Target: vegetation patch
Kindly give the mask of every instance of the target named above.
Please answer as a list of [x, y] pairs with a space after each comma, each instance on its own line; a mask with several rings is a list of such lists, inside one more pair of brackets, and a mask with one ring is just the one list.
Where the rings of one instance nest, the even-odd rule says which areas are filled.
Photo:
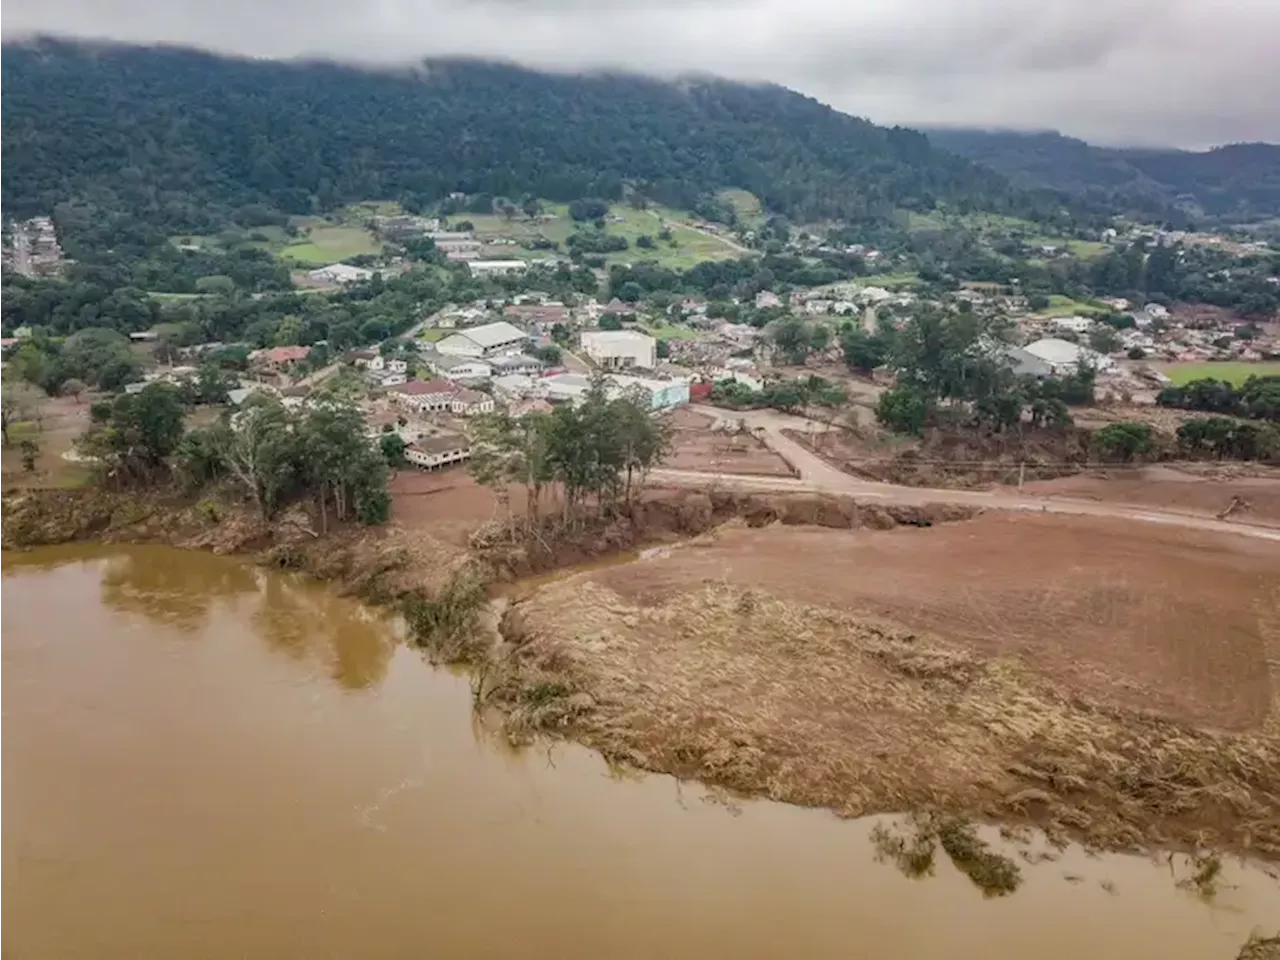
[[1280, 362], [1224, 362], [1178, 363], [1162, 365], [1159, 370], [1176, 385], [1183, 385], [1197, 380], [1210, 379], [1225, 381], [1234, 385], [1241, 385], [1252, 376], [1280, 376]]

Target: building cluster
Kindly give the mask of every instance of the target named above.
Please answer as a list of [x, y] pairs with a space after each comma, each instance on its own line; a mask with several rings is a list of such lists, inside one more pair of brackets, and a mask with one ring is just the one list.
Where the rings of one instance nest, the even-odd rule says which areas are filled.
[[26, 277], [50, 276], [56, 274], [66, 262], [59, 242], [55, 225], [51, 217], [37, 217], [14, 224], [11, 242], [4, 246], [4, 267]]

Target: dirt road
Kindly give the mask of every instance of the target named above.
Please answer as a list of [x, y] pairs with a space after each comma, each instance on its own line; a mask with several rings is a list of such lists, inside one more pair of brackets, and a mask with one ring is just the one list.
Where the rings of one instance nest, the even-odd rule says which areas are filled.
[[656, 482], [685, 486], [719, 485], [728, 488], [766, 492], [815, 492], [856, 497], [903, 504], [956, 503], [996, 509], [1108, 517], [1145, 521], [1201, 530], [1234, 533], [1280, 543], [1280, 530], [1253, 526], [1246, 523], [1220, 521], [1188, 513], [1148, 509], [1047, 495], [1031, 495], [998, 491], [977, 491], [908, 487], [857, 478], [835, 468], [782, 433], [784, 429], [819, 432], [827, 428], [821, 423], [771, 410], [736, 412], [695, 405], [691, 409], [721, 419], [728, 417], [743, 420], [772, 449], [786, 459], [799, 471], [799, 479], [733, 475], [662, 469], [651, 472]]

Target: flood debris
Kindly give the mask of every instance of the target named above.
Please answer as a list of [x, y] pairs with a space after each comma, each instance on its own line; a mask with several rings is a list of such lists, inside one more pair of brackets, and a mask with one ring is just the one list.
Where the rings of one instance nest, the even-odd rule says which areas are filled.
[[895, 828], [879, 824], [872, 831], [871, 838], [878, 862], [890, 862], [911, 879], [930, 876], [934, 874], [936, 851], [941, 848], [953, 865], [988, 897], [1004, 896], [1016, 891], [1021, 882], [1021, 872], [1014, 859], [993, 850], [990, 844], [980, 838], [974, 825], [957, 817], [931, 813], [911, 815]]

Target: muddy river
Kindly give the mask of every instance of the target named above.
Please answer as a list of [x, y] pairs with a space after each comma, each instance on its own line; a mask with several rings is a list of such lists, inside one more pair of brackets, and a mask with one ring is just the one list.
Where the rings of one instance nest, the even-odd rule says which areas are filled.
[[1280, 920], [1280, 884], [1257, 868], [1228, 863], [1220, 892], [1209, 902], [1175, 885], [1177, 863], [1067, 851], [1059, 861], [1023, 866], [1024, 884], [1010, 897], [988, 900], [944, 859], [931, 878], [912, 880], [875, 859], [867, 822], [841, 822], [823, 812], [757, 802], [733, 803], [665, 777], [618, 775], [587, 750], [561, 745], [513, 752], [472, 715], [467, 677], [430, 668], [399, 640], [396, 624], [317, 585], [212, 556], [153, 548], [75, 548], [5, 557], [3, 584], [3, 954], [15, 958], [521, 958], [938, 958], [1231, 958], [1251, 930]]

